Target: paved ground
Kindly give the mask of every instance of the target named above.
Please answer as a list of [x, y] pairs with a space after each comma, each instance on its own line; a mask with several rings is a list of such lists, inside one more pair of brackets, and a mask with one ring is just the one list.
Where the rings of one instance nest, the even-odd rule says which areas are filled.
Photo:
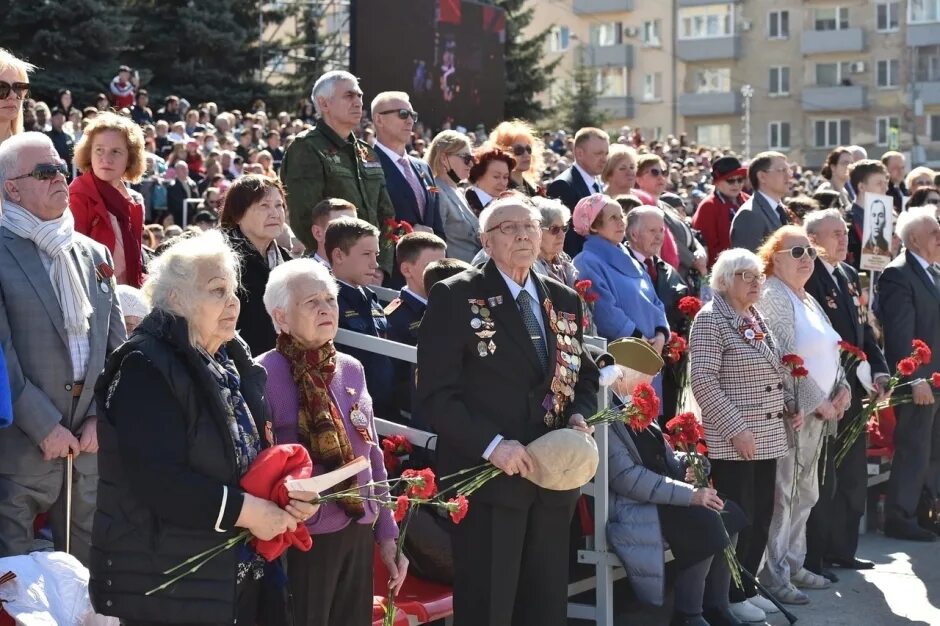
[[[798, 626], [878, 626], [911, 625], [940, 626], [940, 541], [929, 544], [898, 541], [870, 532], [862, 537], [858, 556], [876, 562], [875, 569], [863, 572], [834, 569], [841, 581], [824, 591], [810, 591], [811, 604], [803, 607], [792, 607], [792, 611], [799, 619]], [[657, 610], [639, 607], [631, 600], [615, 606], [617, 617], [615, 626], [650, 626], [667, 625], [669, 621], [671, 599], [667, 599], [667, 607]], [[784, 626], [789, 622], [778, 613], [768, 623], [774, 626]], [[629, 596], [622, 585], [626, 581], [618, 581], [615, 588], [620, 596]], [[570, 619], [569, 626], [589, 626], [590, 622]]]

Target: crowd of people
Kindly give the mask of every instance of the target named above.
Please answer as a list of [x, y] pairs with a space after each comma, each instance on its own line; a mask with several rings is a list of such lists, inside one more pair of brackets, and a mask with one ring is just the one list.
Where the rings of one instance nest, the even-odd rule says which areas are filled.
[[[303, 444], [320, 474], [363, 456], [370, 464], [347, 485], [364, 487], [389, 476], [374, 418], [403, 422], [438, 436], [435, 470], [446, 475], [490, 462], [504, 473], [471, 496], [467, 519], [449, 529], [455, 624], [564, 625], [573, 519], [579, 492], [546, 490], [525, 479], [535, 465], [525, 446], [551, 430], [570, 427], [588, 433], [601, 387], [616, 406], [628, 406], [635, 383], [649, 381], [663, 400], [658, 420], [640, 431], [615, 423], [610, 448], [611, 541], [641, 601], [664, 602], [664, 540], [673, 551], [676, 573], [672, 625], [713, 626], [760, 621], [779, 608], [749, 579], [734, 585], [725, 548], [782, 604], [809, 605], [811, 592], [839, 582], [831, 567], [871, 568], [855, 555], [866, 496], [866, 440], [861, 436], [837, 467], [831, 452], [863, 405], [888, 398], [890, 378], [917, 338], [940, 352], [940, 239], [938, 174], [892, 151], [874, 161], [858, 145], [833, 149], [819, 173], [770, 151], [743, 162], [731, 150], [693, 145], [684, 134], [650, 141], [626, 126], [613, 135], [598, 128], [540, 133], [523, 120], [504, 121], [492, 129], [425, 128], [405, 92], [376, 93], [367, 109], [357, 77], [335, 70], [317, 78], [307, 107], [271, 115], [259, 101], [246, 113], [168, 95], [155, 113], [131, 68], [123, 67], [92, 108], [75, 108], [67, 88], [53, 105], [29, 99], [31, 65], [0, 49], [0, 338], [14, 420], [0, 431], [0, 557], [28, 553], [47, 539], [91, 568], [89, 591], [96, 610], [128, 624], [285, 624], [370, 624], [374, 558], [380, 560], [397, 590], [411, 574], [391, 507], [354, 499], [314, 505], [314, 494], [293, 491], [284, 506], [247, 493], [239, 483], [261, 451], [277, 443]], [[884, 533], [904, 540], [934, 541], [940, 483], [940, 418], [930, 379], [940, 362], [928, 349], [917, 369], [899, 375], [911, 388], [911, 401], [899, 407]], [[269, 563], [247, 544], [224, 553], [165, 593], [148, 594], [174, 565], [246, 530], [264, 541], [300, 526], [314, 537], [313, 549]], [[673, 450], [664, 431], [670, 417], [695, 411], [707, 443], [709, 486], [695, 485], [689, 456]], [[417, 347], [417, 366], [334, 343], [339, 328]], [[894, 239], [863, 236], [865, 194], [890, 195]], [[625, 339], [648, 345], [662, 369], [640, 377], [612, 348]], [[861, 254], [874, 251], [894, 258], [881, 272], [860, 272]], [[864, 366], [845, 362], [840, 340], [864, 351]], [[791, 375], [784, 358], [796, 355], [809, 373], [801, 381]], [[585, 336], [603, 337], [612, 354], [589, 352]], [[388, 305], [380, 301], [375, 286], [399, 290]]]

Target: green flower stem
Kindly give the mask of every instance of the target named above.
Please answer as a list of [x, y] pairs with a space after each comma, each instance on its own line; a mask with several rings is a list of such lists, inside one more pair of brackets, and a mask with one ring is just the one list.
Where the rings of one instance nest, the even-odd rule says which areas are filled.
[[192, 567], [184, 571], [163, 584], [146, 592], [145, 595], [149, 596], [170, 586], [185, 577], [196, 572], [212, 559], [238, 544], [249, 540], [252, 535], [246, 530], [240, 533], [236, 536], [204, 552], [194, 556], [180, 564], [164, 572], [164, 574], [169, 574], [191, 563], [195, 563]]

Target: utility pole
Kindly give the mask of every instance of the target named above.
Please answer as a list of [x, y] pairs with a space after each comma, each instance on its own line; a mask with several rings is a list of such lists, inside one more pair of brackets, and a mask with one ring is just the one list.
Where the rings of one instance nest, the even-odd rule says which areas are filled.
[[747, 160], [750, 158], [751, 150], [751, 101], [754, 95], [754, 89], [750, 84], [746, 84], [741, 89], [741, 93], [744, 99], [744, 114], [742, 119], [744, 123], [744, 138], [743, 142], [744, 148], [744, 159]]
[[917, 123], [919, 115], [923, 114], [923, 104], [919, 100], [918, 80], [917, 71], [917, 46], [910, 46], [909, 53], [909, 67], [908, 74], [909, 78], [910, 108], [909, 108], [911, 116], [910, 124], [912, 141], [911, 150], [911, 167], [916, 166], [923, 162], [920, 152]]

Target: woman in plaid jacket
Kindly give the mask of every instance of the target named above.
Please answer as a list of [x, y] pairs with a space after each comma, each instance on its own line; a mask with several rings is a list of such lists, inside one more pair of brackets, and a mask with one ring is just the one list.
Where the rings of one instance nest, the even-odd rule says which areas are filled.
[[[766, 324], [754, 305], [759, 299], [764, 276], [760, 259], [748, 250], [732, 249], [721, 253], [714, 265], [710, 280], [715, 296], [697, 315], [690, 332], [691, 386], [695, 399], [700, 406], [715, 486], [722, 496], [739, 504], [751, 521], [751, 526], [740, 533], [737, 546], [737, 558], [748, 571], [755, 572], [764, 553], [774, 506], [776, 460], [786, 454], [789, 447], [784, 419], [792, 418], [784, 406], [791, 398], [784, 384], [780, 355]], [[731, 609], [742, 622], [764, 620], [764, 611], [776, 611], [772, 603], [758, 595], [754, 586], [744, 580], [744, 589], [731, 588]]]

